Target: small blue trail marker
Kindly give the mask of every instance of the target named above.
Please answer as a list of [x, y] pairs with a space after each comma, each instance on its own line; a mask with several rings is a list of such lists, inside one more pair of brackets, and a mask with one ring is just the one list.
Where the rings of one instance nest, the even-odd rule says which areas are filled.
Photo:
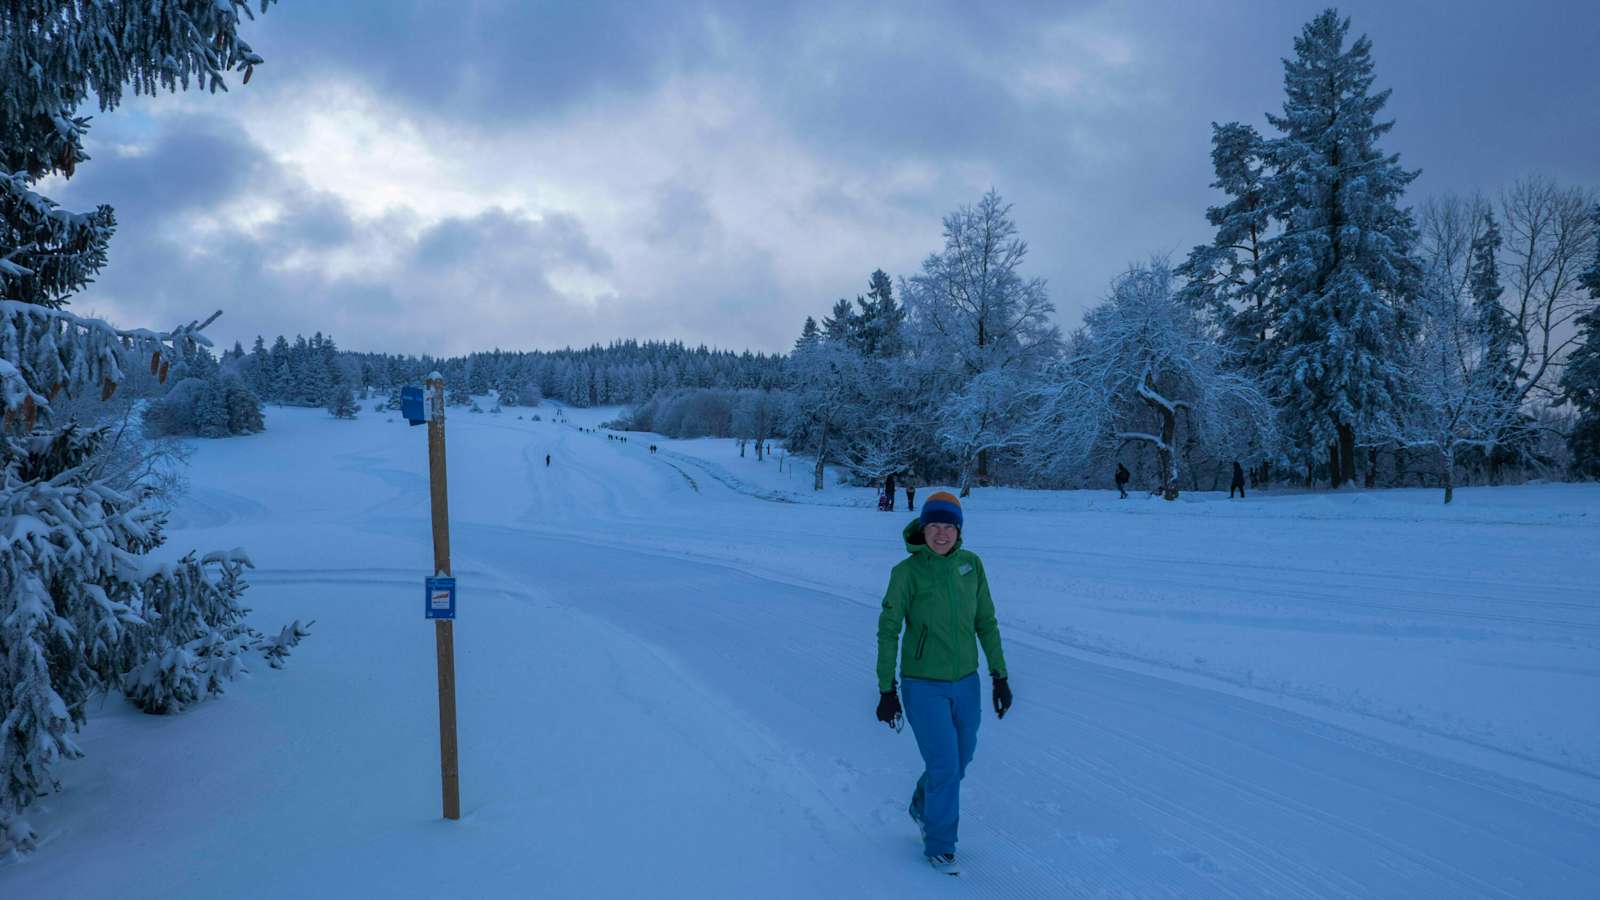
[[412, 426], [426, 424], [428, 419], [423, 388], [406, 386], [401, 388], [401, 413]]
[[425, 578], [425, 593], [426, 597], [425, 616], [429, 619], [454, 619], [456, 611], [456, 579], [452, 577], [431, 576]]

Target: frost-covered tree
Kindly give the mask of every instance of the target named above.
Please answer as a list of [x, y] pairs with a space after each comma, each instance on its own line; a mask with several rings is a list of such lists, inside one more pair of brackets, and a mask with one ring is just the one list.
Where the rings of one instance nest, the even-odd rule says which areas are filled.
[[137, 493], [118, 490], [91, 463], [108, 432], [56, 421], [55, 402], [88, 392], [109, 399], [133, 367], [148, 364], [155, 374], [204, 343], [199, 322], [167, 332], [122, 329], [64, 311], [67, 300], [103, 267], [115, 217], [106, 205], [86, 214], [66, 211], [34, 189], [45, 176], [70, 177], [86, 157], [82, 144], [89, 122], [77, 110], [92, 95], [108, 111], [126, 94], [196, 86], [219, 90], [228, 70], [250, 70], [262, 61], [236, 34], [241, 19], [251, 14], [244, 0], [150, 0], [138, 4], [81, 0], [0, 0], [0, 855], [31, 849], [35, 837], [21, 813], [54, 783], [53, 765], [82, 754], [71, 734], [83, 723], [89, 698], [160, 653], [151, 637], [160, 626], [153, 599], [164, 592], [192, 596], [199, 583], [170, 567], [148, 573], [138, 558], [161, 544], [161, 513]]
[[983, 454], [1022, 446], [1026, 441], [1026, 427], [1028, 404], [1021, 373], [1015, 369], [997, 368], [982, 372], [972, 378], [952, 397], [942, 402], [936, 435], [941, 447], [951, 454], [957, 465], [959, 494], [963, 497], [969, 496], [979, 460]]
[[795, 351], [790, 357], [790, 405], [785, 418], [790, 450], [804, 449], [816, 457], [813, 490], [823, 490], [826, 464], [834, 459], [857, 411], [857, 389], [861, 382], [861, 357], [843, 343], [823, 338]]
[[1225, 457], [1245, 459], [1271, 453], [1276, 443], [1274, 411], [1256, 379], [1230, 365], [1229, 348], [1208, 325], [1203, 313], [1175, 295], [1176, 275], [1166, 260], [1158, 259], [1131, 268], [1115, 282], [1110, 297], [1086, 315], [1084, 331], [1074, 337], [1067, 358], [1054, 366], [1034, 391], [1037, 406], [1029, 418], [1028, 453], [1043, 470], [1068, 468], [1081, 462], [1099, 445], [1145, 444], [1157, 451], [1160, 492], [1167, 499], [1178, 498], [1180, 447], [1177, 438], [1180, 421], [1195, 438]]
[[1406, 187], [1418, 174], [1402, 168], [1397, 155], [1383, 155], [1377, 142], [1394, 124], [1375, 119], [1389, 99], [1389, 90], [1375, 92], [1370, 40], [1363, 36], [1345, 47], [1349, 23], [1330, 8], [1307, 25], [1295, 42], [1295, 56], [1284, 61], [1286, 95], [1282, 115], [1267, 118], [1283, 134], [1267, 144], [1274, 169], [1265, 186], [1274, 214], [1284, 229], [1265, 243], [1261, 262], [1265, 287], [1274, 297], [1269, 333], [1268, 386], [1280, 402], [1309, 469], [1318, 448], [1327, 448], [1330, 471], [1335, 487], [1354, 478], [1357, 433], [1367, 419], [1393, 410], [1403, 386], [1400, 351], [1406, 327], [1403, 308], [1416, 291], [1420, 275], [1411, 254], [1417, 235], [1410, 211], [1398, 206]]
[[775, 436], [783, 411], [783, 400], [775, 391], [748, 389], [739, 392], [732, 412], [731, 428], [735, 437], [753, 442], [756, 459], [760, 462], [765, 458], [767, 443]]
[[[951, 377], [950, 393], [958, 394], [977, 376], [992, 372], [984, 387], [964, 395], [969, 399], [958, 413], [953, 403], [941, 428], [958, 429], [966, 427], [960, 420], [979, 402], [988, 421], [982, 430], [1000, 436], [1021, 424], [1006, 415], [1016, 405], [998, 389], [1017, 386], [1059, 351], [1059, 331], [1050, 319], [1054, 311], [1042, 278], [1025, 278], [1020, 269], [1029, 251], [1011, 217], [1011, 207], [992, 189], [975, 206], [963, 207], [944, 217], [944, 249], [927, 257], [920, 272], [906, 283], [904, 294], [918, 330], [921, 354], [946, 363]], [[989, 447], [978, 452], [975, 475], [987, 476], [989, 449], [1008, 443], [985, 440]]]
[[1439, 453], [1444, 475], [1444, 503], [1451, 503], [1459, 452], [1472, 446], [1488, 453], [1517, 430], [1520, 418], [1515, 395], [1505, 389], [1504, 374], [1495, 361], [1496, 342], [1504, 336], [1493, 333], [1493, 318], [1483, 316], [1463, 301], [1457, 286], [1445, 270], [1433, 270], [1413, 306], [1418, 336], [1407, 346], [1404, 391], [1398, 403], [1374, 416], [1371, 426], [1374, 435], [1408, 448], [1429, 448]]
[[[1574, 473], [1582, 477], [1600, 479], [1600, 301], [1600, 245], [1596, 242], [1595, 256], [1592, 263], [1580, 278], [1591, 299], [1588, 309], [1576, 318], [1577, 332], [1574, 348], [1568, 356], [1559, 387], [1558, 404], [1573, 406], [1578, 414], [1568, 438], [1568, 446], [1572, 455], [1571, 467]], [[1600, 233], [1600, 204], [1595, 204], [1592, 214], [1595, 229]]]
[[1263, 248], [1269, 236], [1271, 211], [1267, 190], [1268, 168], [1266, 143], [1254, 127], [1236, 122], [1219, 125], [1213, 123], [1212, 158], [1216, 179], [1211, 185], [1229, 197], [1225, 204], [1206, 209], [1207, 221], [1217, 229], [1212, 243], [1195, 247], [1178, 273], [1187, 280], [1180, 294], [1183, 300], [1210, 315], [1226, 339], [1236, 343], [1243, 365], [1256, 374], [1264, 372], [1268, 364], [1266, 340], [1272, 317], [1270, 294], [1261, 276]]

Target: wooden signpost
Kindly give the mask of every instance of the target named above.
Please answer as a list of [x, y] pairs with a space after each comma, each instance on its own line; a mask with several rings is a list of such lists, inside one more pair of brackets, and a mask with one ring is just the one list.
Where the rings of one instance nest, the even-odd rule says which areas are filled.
[[455, 608], [455, 582], [452, 574], [450, 557], [444, 421], [445, 403], [443, 376], [434, 371], [427, 379], [427, 416], [434, 561], [434, 574], [425, 582], [426, 616], [434, 619], [436, 640], [443, 816], [457, 821], [460, 817], [453, 631]]

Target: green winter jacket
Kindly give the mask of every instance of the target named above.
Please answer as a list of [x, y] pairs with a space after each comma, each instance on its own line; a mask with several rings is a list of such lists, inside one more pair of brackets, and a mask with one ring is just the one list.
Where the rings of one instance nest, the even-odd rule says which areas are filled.
[[877, 675], [880, 693], [894, 689], [895, 659], [903, 626], [906, 637], [900, 663], [901, 676], [947, 681], [957, 681], [977, 671], [977, 642], [981, 642], [991, 673], [1005, 678], [1007, 672], [993, 603], [981, 559], [976, 554], [962, 549], [960, 539], [948, 556], [941, 557], [923, 542], [919, 520], [914, 519], [903, 530], [908, 557], [893, 568], [882, 606], [878, 627]]

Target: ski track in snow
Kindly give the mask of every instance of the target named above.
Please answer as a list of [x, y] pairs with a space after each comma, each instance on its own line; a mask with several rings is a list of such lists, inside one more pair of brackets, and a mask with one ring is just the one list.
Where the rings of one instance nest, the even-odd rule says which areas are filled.
[[[1550, 640], [1600, 631], [1600, 607], [1569, 583], [1349, 571], [1175, 555], [1112, 553], [1009, 542], [978, 543], [995, 583], [1018, 704], [1003, 722], [986, 713], [963, 793], [960, 880], [930, 875], [904, 807], [921, 764], [910, 732], [896, 735], [872, 720], [875, 594], [860, 587], [859, 568], [900, 558], [895, 539], [867, 548], [838, 523], [865, 515], [850, 503], [820, 510], [691, 455], [616, 442], [563, 425], [451, 416], [452, 551], [463, 598], [456, 634], [463, 723], [465, 820], [451, 825], [459, 852], [477, 854], [480, 895], [638, 896], [643, 884], [653, 896], [881, 897], [947, 891], [991, 897], [1575, 897], [1600, 895], [1600, 796], [1566, 794], [1337, 725], [1282, 704], [1224, 692], [1148, 658], [1122, 666], [1119, 648], [1069, 634], [1005, 600], [1028, 588], [1002, 584], [1007, 566], [1070, 574], [1053, 592], [1084, 576], [1130, 594], [1236, 591], [1243, 572], [1249, 584], [1234, 613], [1118, 603], [1116, 614], [1239, 629], [1407, 630], [1412, 637]], [[405, 635], [409, 654], [428, 630], [418, 611], [428, 532], [422, 443], [375, 425], [334, 454], [328, 478], [288, 489], [269, 481], [216, 487], [263, 442], [205, 443], [195, 492], [180, 511], [184, 540], [249, 547], [258, 564], [249, 598], [259, 625], [324, 607], [328, 619], [289, 661], [308, 689], [384, 683], [402, 668], [340, 669], [340, 640], [369, 640], [349, 627], [375, 611], [404, 621], [370, 636]], [[129, 865], [170, 866], [158, 834], [141, 839], [149, 850], [122, 859], [116, 887], [95, 877], [97, 847], [78, 838], [91, 787], [160, 745], [138, 738], [212, 717], [251, 722], [272, 705], [277, 673], [264, 673], [184, 716], [158, 720], [124, 714], [90, 722], [91, 758], [61, 769], [70, 791], [46, 825], [51, 845], [0, 879], [51, 896], [269, 896], [269, 884], [241, 884], [225, 853], [187, 879], [125, 871]], [[371, 821], [368, 833], [319, 835], [315, 815], [296, 823], [328, 847], [296, 861], [288, 884], [365, 886], [389, 896], [428, 896], [442, 886], [417, 857], [416, 835]], [[514, 718], [548, 703], [569, 703], [572, 689], [630, 735], [619, 747], [581, 718], [552, 729], [572, 743], [536, 755], [570, 767], [607, 759], [610, 770], [533, 772], [534, 794], [482, 781], [479, 756], [501, 728], [537, 742], [544, 728]], [[545, 844], [574, 848], [562, 828], [641, 835], [633, 821], [679, 824], [709, 840], [666, 849], [641, 873], [619, 865], [607, 845], [526, 867], [516, 860]], [[611, 773], [632, 799], [597, 788], [559, 823], [541, 817], [545, 790], [560, 804], [574, 786]], [[552, 628], [530, 657], [476, 656], [478, 643], [511, 649], [510, 621]], [[539, 702], [522, 705], [498, 687], [479, 702], [473, 680], [510, 667]], [[311, 711], [334, 744], [359, 742], [361, 718]], [[325, 766], [308, 778], [337, 781], [355, 759], [296, 760], [290, 768]], [[285, 763], [268, 746], [254, 769], [252, 779], [282, 779]], [[304, 414], [273, 425], [312, 434], [343, 425]], [[645, 777], [658, 753], [670, 764], [657, 782]], [[1593, 770], [1566, 767], [1575, 784], [1597, 781]], [[718, 871], [731, 846], [744, 861]], [[306, 447], [282, 437], [275, 453]]]

